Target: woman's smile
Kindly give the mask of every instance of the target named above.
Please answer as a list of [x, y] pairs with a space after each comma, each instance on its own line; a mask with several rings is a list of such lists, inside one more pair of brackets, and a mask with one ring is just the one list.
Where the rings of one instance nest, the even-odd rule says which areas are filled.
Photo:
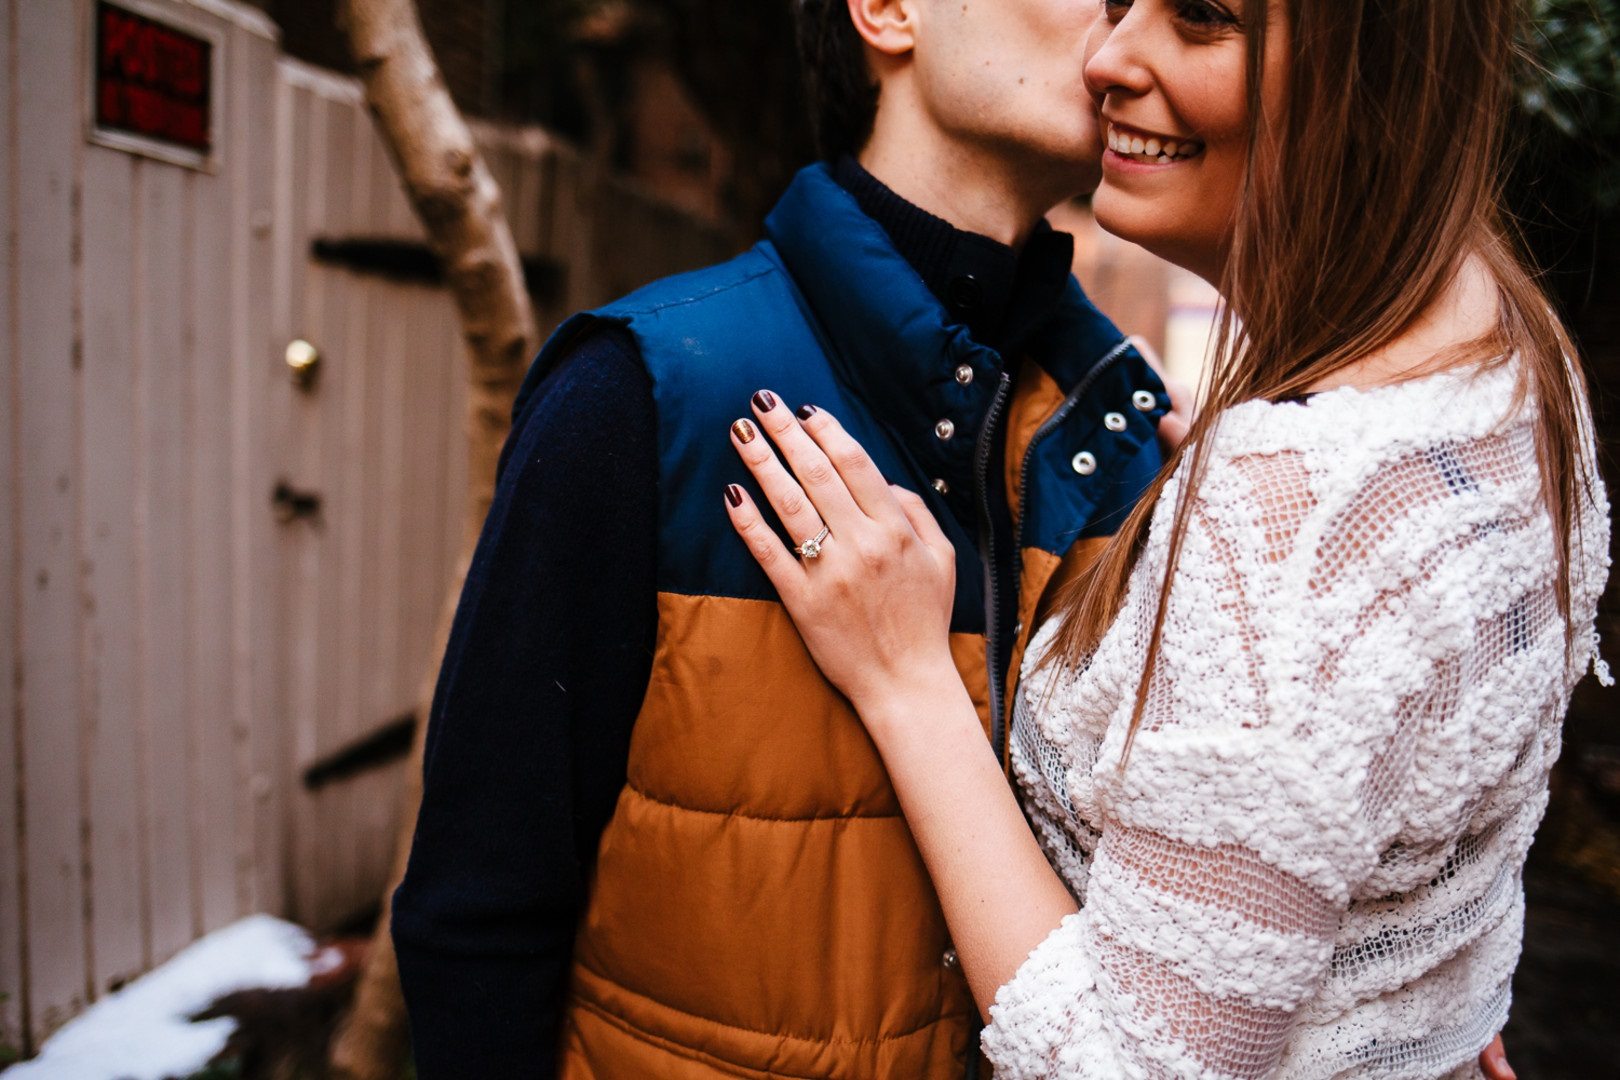
[[1133, 171], [1143, 167], [1152, 169], [1183, 163], [1201, 155], [1204, 149], [1204, 143], [1194, 136], [1165, 134], [1132, 127], [1106, 120], [1106, 135], [1107, 149], [1104, 156], [1104, 167], [1127, 168]]

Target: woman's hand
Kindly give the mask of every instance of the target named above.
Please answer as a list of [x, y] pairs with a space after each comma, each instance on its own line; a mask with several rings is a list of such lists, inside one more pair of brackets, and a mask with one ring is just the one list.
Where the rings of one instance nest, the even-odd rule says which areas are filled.
[[1509, 1064], [1501, 1034], [1498, 1034], [1480, 1055], [1479, 1064], [1487, 1080], [1516, 1080], [1516, 1074]]
[[[807, 404], [796, 416], [767, 389], [751, 399], [758, 424], [741, 418], [731, 428], [732, 441], [789, 534], [800, 546], [827, 530], [815, 556], [811, 546], [798, 556], [782, 543], [743, 489], [729, 485], [724, 495], [731, 521], [776, 589], [819, 668], [868, 721], [919, 690], [938, 690], [941, 679], [959, 680], [951, 658], [948, 635], [954, 595], [955, 552], [919, 495], [889, 484], [860, 445], [827, 413]], [[772, 451], [772, 441], [780, 450], [790, 472]]]
[[1165, 452], [1169, 454], [1177, 450], [1185, 439], [1196, 416], [1195, 398], [1190, 388], [1168, 375], [1157, 352], [1146, 339], [1136, 335], [1131, 335], [1127, 338], [1161, 380], [1171, 400], [1171, 409], [1158, 422], [1158, 436]]

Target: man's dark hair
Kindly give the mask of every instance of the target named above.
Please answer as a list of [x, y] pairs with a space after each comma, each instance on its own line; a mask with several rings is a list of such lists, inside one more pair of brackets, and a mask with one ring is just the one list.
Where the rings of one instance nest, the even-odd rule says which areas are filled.
[[818, 153], [826, 160], [859, 153], [871, 136], [877, 109], [879, 88], [866, 63], [864, 44], [850, 17], [846, 0], [790, 0], [794, 6], [798, 46]]

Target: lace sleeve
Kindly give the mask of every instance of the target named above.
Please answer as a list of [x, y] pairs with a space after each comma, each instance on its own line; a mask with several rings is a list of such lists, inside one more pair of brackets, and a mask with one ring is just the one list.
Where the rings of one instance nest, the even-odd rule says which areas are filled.
[[[1357, 886], [1369, 878], [1415, 790], [1413, 762], [1433, 739], [1467, 739], [1463, 723], [1439, 735], [1447, 694], [1475, 637], [1473, 608], [1509, 528], [1497, 498], [1454, 499], [1465, 464], [1477, 495], [1492, 451], [1484, 444], [1404, 455], [1370, 475], [1321, 476], [1299, 455], [1287, 452], [1219, 460], [1195, 502], [1141, 728], [1124, 771], [1118, 769], [1130, 709], [1124, 702], [1113, 712], [1093, 776], [1101, 831], [1083, 907], [1037, 947], [997, 997], [983, 1042], [999, 1079], [1149, 1076], [1256, 1079], [1276, 1070], [1300, 1010], [1318, 992], [1332, 959], [1335, 932]], [[1153, 585], [1163, 578], [1163, 549], [1150, 538], [1116, 634], [1115, 656], [1142, 657], [1154, 612]]]

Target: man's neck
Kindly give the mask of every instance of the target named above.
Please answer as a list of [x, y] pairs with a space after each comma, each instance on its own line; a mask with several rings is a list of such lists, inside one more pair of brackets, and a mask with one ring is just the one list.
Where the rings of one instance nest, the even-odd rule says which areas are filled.
[[1043, 216], [1063, 198], [1029, 188], [1027, 171], [1006, 160], [986, 160], [988, 155], [949, 145], [927, 133], [896, 130], [880, 120], [870, 141], [857, 158], [861, 166], [901, 198], [965, 231], [985, 236], [1014, 248], [1021, 248]]

